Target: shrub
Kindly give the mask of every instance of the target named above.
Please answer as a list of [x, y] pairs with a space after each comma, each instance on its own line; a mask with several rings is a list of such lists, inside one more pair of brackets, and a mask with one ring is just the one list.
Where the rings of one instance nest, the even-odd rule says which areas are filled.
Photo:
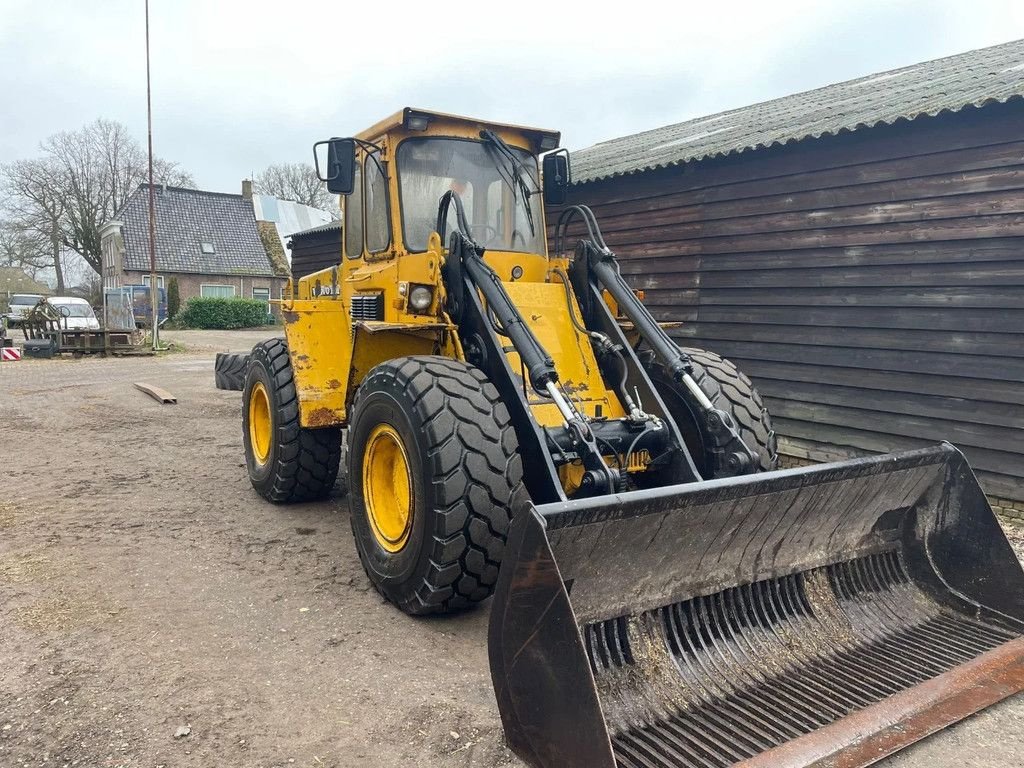
[[260, 300], [237, 298], [216, 298], [194, 297], [189, 299], [179, 317], [180, 322], [187, 327], [202, 329], [232, 329], [263, 326], [268, 322], [266, 303]]
[[180, 308], [180, 293], [177, 278], [171, 277], [168, 284], [166, 297], [167, 305], [167, 315], [169, 319], [173, 319], [178, 315]]

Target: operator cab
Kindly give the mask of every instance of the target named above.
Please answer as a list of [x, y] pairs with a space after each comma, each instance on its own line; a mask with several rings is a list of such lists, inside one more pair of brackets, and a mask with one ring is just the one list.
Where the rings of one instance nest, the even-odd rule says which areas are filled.
[[[344, 196], [347, 257], [428, 252], [430, 234], [438, 229], [438, 207], [441, 197], [452, 191], [461, 198], [470, 230], [465, 233], [481, 246], [492, 251], [546, 255], [543, 205], [564, 199], [564, 190], [568, 185], [568, 162], [564, 152], [545, 157], [544, 170], [560, 168], [562, 172], [552, 172], [542, 188], [537, 156], [558, 147], [559, 133], [519, 126], [480, 122], [474, 119], [406, 108], [355, 137], [320, 141], [313, 147], [318, 175], [331, 192]], [[458, 228], [453, 206], [444, 227], [446, 234]]]

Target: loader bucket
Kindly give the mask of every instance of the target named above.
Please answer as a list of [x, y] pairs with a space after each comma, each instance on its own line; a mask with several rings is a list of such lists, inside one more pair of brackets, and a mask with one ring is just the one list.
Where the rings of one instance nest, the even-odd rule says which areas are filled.
[[509, 746], [530, 765], [540, 768], [619, 768], [864, 766], [1024, 688], [1024, 574], [965, 458], [948, 443], [933, 448], [821, 466], [532, 507], [513, 520], [492, 609], [489, 644], [492, 678]]

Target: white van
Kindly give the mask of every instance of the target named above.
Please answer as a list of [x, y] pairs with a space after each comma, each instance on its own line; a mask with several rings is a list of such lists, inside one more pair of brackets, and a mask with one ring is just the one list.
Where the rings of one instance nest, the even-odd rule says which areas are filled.
[[62, 329], [73, 330], [100, 330], [100, 324], [87, 300], [75, 297], [53, 297], [47, 299], [47, 303], [56, 308], [64, 318], [61, 323]]
[[13, 294], [8, 301], [9, 307], [7, 316], [8, 324], [11, 326], [19, 325], [24, 317], [44, 296], [36, 294]]

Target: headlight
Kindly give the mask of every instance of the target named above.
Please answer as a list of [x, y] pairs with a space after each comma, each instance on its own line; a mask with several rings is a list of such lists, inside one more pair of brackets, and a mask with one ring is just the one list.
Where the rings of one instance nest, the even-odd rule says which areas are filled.
[[429, 308], [432, 302], [432, 288], [422, 285], [417, 285], [411, 289], [408, 300], [409, 304], [413, 311], [422, 312]]

